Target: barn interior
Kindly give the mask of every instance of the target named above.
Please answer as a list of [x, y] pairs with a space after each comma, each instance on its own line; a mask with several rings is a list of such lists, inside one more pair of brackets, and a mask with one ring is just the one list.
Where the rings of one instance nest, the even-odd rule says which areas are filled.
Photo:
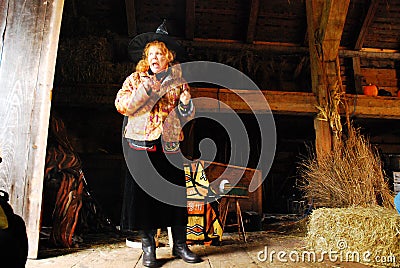
[[[87, 185], [105, 214], [112, 222], [119, 224], [123, 182], [127, 171], [121, 145], [123, 116], [117, 113], [114, 104], [115, 95], [126, 77], [135, 69], [135, 63], [128, 58], [127, 49], [130, 40], [138, 34], [155, 31], [164, 20], [169, 35], [175, 38], [188, 54], [189, 61], [210, 61], [228, 65], [246, 74], [268, 97], [276, 127], [276, 150], [271, 168], [261, 176], [265, 179], [261, 187], [262, 199], [256, 201], [264, 216], [304, 213], [304, 209], [294, 205], [303, 200], [302, 193], [297, 187], [299, 177], [297, 171], [298, 164], [315, 145], [316, 138], [314, 124], [318, 110], [309, 102], [316, 97], [312, 90], [311, 70], [309, 52], [306, 0], [241, 1], [237, 0], [169, 0], [165, 1], [117, 0], [83, 1], [65, 0], [54, 81], [51, 114], [64, 122], [68, 139], [81, 162]], [[392, 172], [400, 169], [400, 114], [397, 100], [399, 67], [400, 23], [400, 2], [387, 0], [350, 0], [339, 48], [340, 71], [343, 88], [351, 100], [350, 117], [353, 122], [379, 151], [389, 183], [393, 183]], [[218, 123], [205, 119], [197, 119], [192, 124], [194, 150], [186, 149], [189, 158], [199, 158], [198, 144], [204, 137], [214, 140], [218, 148], [215, 159], [205, 159], [225, 164], [229, 163], [250, 168], [256, 168], [259, 160], [258, 144], [260, 140], [257, 123], [250, 111], [236, 109], [247, 129], [252, 150], [248, 162], [243, 162], [239, 151], [229, 150], [236, 145], [229, 143], [229, 137]], [[203, 87], [216, 93], [220, 89], [214, 85], [193, 84], [194, 97], [201, 96]], [[377, 85], [380, 89], [378, 97], [363, 96], [363, 87], [369, 84]], [[205, 106], [197, 108], [198, 113], [206, 117], [211, 114], [223, 117], [228, 115]], [[43, 223], [51, 225], [51, 210], [46, 210], [46, 203], [51, 207], [51, 198], [44, 200]]]

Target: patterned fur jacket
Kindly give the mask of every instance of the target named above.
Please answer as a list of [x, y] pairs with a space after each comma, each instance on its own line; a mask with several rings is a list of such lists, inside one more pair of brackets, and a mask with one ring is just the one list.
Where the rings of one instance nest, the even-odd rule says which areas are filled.
[[[169, 68], [163, 75], [151, 75], [147, 72], [135, 72], [128, 76], [116, 96], [115, 105], [118, 112], [128, 117], [128, 121], [123, 134], [125, 138], [131, 139], [137, 141], [150, 141], [157, 140], [161, 135], [164, 142], [178, 142], [183, 139], [182, 126], [185, 122], [191, 120], [194, 116], [194, 106], [191, 100], [188, 105], [183, 105], [179, 100], [181, 92], [189, 89], [189, 87], [180, 74], [180, 72], [174, 71], [174, 68]], [[148, 94], [142, 84], [145, 78], [152, 78], [155, 83], [160, 83], [160, 91], [153, 91]]]

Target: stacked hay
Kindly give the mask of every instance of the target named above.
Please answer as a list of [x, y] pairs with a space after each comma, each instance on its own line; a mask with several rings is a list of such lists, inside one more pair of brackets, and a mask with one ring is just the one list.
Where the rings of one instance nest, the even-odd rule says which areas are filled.
[[352, 261], [391, 266], [400, 266], [400, 217], [394, 208], [393, 195], [388, 186], [388, 179], [383, 172], [379, 154], [359, 132], [350, 127], [348, 135], [332, 152], [317, 158], [312, 156], [301, 163], [300, 172], [304, 181], [300, 186], [308, 200], [312, 201], [316, 209], [310, 217], [307, 239], [309, 249], [314, 250], [328, 252], [336, 251], [339, 255], [339, 261]]
[[[400, 267], [400, 216], [396, 210], [377, 206], [368, 208], [320, 208], [313, 211], [308, 225], [307, 248], [316, 253], [327, 252], [326, 259], [331, 259], [331, 261], [350, 262], [359, 262], [371, 265], [376, 265], [394, 267]], [[332, 253], [332, 258], [327, 254]]]
[[60, 39], [56, 69], [55, 83], [59, 85], [63, 84], [78, 83], [107, 84], [121, 84], [127, 76], [134, 71], [135, 64], [131, 62], [123, 62], [119, 63], [113, 62], [115, 53], [113, 50], [113, 46], [106, 37], [88, 36], [87, 37], [64, 39]]

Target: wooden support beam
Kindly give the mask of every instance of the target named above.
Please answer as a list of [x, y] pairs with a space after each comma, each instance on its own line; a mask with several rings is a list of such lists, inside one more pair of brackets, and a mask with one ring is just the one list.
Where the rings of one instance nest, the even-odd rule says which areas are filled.
[[[275, 114], [304, 115], [315, 115], [319, 112], [316, 107], [318, 105], [315, 94], [304, 92], [290, 92], [282, 91], [260, 90], [268, 103], [269, 108], [264, 106], [257, 100], [260, 96], [259, 92], [252, 90], [233, 90], [218, 88], [203, 88], [191, 87], [191, 94], [196, 106], [196, 111], [201, 112], [227, 112], [228, 110], [214, 102], [211, 102], [204, 98], [211, 98], [217, 100], [222, 101], [232, 109], [239, 113], [250, 113], [253, 111], [259, 113], [271, 112]], [[114, 103], [115, 97], [121, 86], [117, 84], [107, 85], [76, 85], [72, 87], [57, 87], [53, 95], [53, 103], [59, 106], [66, 106], [71, 107], [75, 106], [96, 107], [102, 106], [111, 110], [115, 110]], [[346, 94], [350, 115], [362, 118], [383, 118], [400, 119], [400, 98], [394, 97], [373, 97], [362, 95], [358, 95]], [[252, 110], [236, 93], [245, 94], [247, 99], [252, 100], [251, 105]], [[339, 111], [343, 115], [345, 111]]]
[[321, 65], [320, 55], [321, 51], [321, 42], [320, 37], [316, 39], [318, 28], [319, 22], [322, 15], [323, 0], [318, 1], [308, 0], [306, 2], [307, 24], [307, 28], [309, 44], [310, 63], [311, 72], [312, 90], [314, 94], [316, 94], [319, 103], [327, 102], [326, 97], [326, 93], [323, 87], [323, 82], [319, 80], [321, 80], [323, 76]]
[[181, 44], [186, 47], [213, 49], [229, 50], [236, 51], [259, 51], [265, 53], [292, 54], [308, 54], [308, 47], [301, 47], [297, 44], [286, 44], [275, 42], [266, 43], [254, 42], [251, 44], [246, 44], [238, 41], [230, 40], [215, 40], [195, 38], [193, 41], [184, 40], [180, 40]]
[[360, 57], [353, 57], [352, 59], [353, 67], [354, 79], [354, 83], [355, 89], [358, 94], [363, 94], [362, 83], [362, 76], [360, 64]]
[[[253, 90], [234, 90], [214, 88], [191, 88], [191, 94], [194, 100], [197, 112], [229, 112], [224, 106], [218, 105], [214, 102], [211, 102], [203, 98], [212, 98], [223, 102], [238, 113], [249, 113], [253, 112], [260, 113], [271, 112], [275, 114], [308, 115], [312, 116], [318, 113], [316, 106], [318, 105], [315, 94], [303, 92], [290, 92], [262, 90], [262, 94], [268, 102], [269, 108], [264, 106], [257, 100], [261, 95]], [[350, 115], [361, 118], [400, 119], [400, 98], [394, 97], [384, 97], [382, 96], [374, 97], [362, 95], [345, 94], [345, 99], [348, 103], [349, 111]], [[236, 93], [242, 94], [246, 94], [246, 99], [253, 100], [250, 104], [251, 108]], [[342, 106], [339, 112], [341, 116], [345, 116], [345, 112]]]
[[314, 124], [316, 135], [316, 149], [317, 157], [323, 155], [332, 150], [337, 142], [337, 136], [341, 129], [340, 121], [335, 120], [334, 115], [339, 113], [333, 94], [337, 94], [341, 90], [340, 71], [340, 67], [338, 66], [339, 47], [349, 3], [349, 0], [306, 0], [307, 25], [311, 71], [312, 89], [316, 96], [318, 107], [328, 110], [328, 118], [322, 118], [318, 116], [314, 119]]
[[252, 43], [254, 40], [255, 33], [257, 21], [259, 10], [259, 0], [252, 0], [251, 3], [250, 11], [249, 16], [247, 31], [246, 40], [247, 43]]
[[10, 194], [10, 201], [15, 213], [19, 215], [24, 219], [27, 231], [29, 245], [28, 258], [36, 258], [38, 254], [41, 220], [44, 173], [52, 89], [64, 0], [55, 0], [45, 1], [33, 0], [24, 2], [16, 1], [5, 1], [5, 10], [0, 11], [1, 46], [0, 85], [0, 149], [3, 160], [0, 171], [0, 185]]
[[[348, 104], [350, 116], [355, 116], [361, 118], [369, 118], [392, 119], [400, 119], [400, 98], [394, 97], [386, 97], [382, 96], [374, 97], [362, 95], [354, 95], [346, 94], [346, 97]], [[341, 111], [342, 115], [344, 112]]]
[[369, 27], [373, 21], [373, 20], [379, 4], [379, 0], [371, 0], [368, 11], [365, 18], [364, 19], [363, 23], [354, 48], [355, 50], [359, 50], [362, 48], [365, 38], [366, 35], [368, 31]]
[[350, 0], [328, 0], [322, 2], [322, 12], [318, 30], [318, 35], [319, 41], [322, 45], [323, 56], [323, 60], [328, 61], [335, 61], [338, 54], [339, 47], [347, 13]]
[[195, 20], [195, 0], [186, 0], [186, 24], [185, 35], [186, 39], [191, 40], [193, 40], [194, 36]]
[[125, 0], [126, 10], [127, 21], [128, 31], [128, 36], [131, 38], [137, 35], [136, 13], [135, 6], [135, 0]]
[[[215, 40], [195, 38], [192, 40], [178, 40], [182, 45], [186, 47], [227, 50], [238, 51], [252, 51], [275, 54], [308, 55], [309, 51], [308, 47], [305, 47], [298, 44], [292, 44], [276, 42], [259, 42], [255, 41], [251, 44], [247, 44], [232, 40]], [[358, 51], [341, 48], [343, 49], [339, 49], [339, 56], [348, 58], [355, 57], [375, 59], [387, 59], [400, 60], [400, 53], [396, 51], [392, 51], [376, 50], [377, 51], [365, 50]]]
[[[236, 90], [213, 88], [191, 88], [191, 94], [195, 103], [197, 111], [204, 112], [227, 112], [232, 109], [239, 113], [249, 113], [253, 112], [258, 113], [263, 113], [276, 112], [282, 114], [313, 114], [317, 113], [315, 95], [311, 93], [297, 92], [288, 92], [263, 90], [262, 93], [270, 107], [266, 107], [264, 103], [260, 101], [260, 92], [253, 90]], [[216, 102], [210, 102], [207, 98], [215, 99], [228, 105], [231, 108], [225, 108]], [[245, 96], [247, 103], [239, 96]]]
[[400, 60], [400, 53], [391, 51], [386, 51], [388, 52], [381, 50], [370, 51], [364, 50], [359, 51], [351, 50], [339, 50], [339, 55], [342, 57], [348, 57], [346, 58], [353, 57], [367, 58], [374, 59], [383, 59]]

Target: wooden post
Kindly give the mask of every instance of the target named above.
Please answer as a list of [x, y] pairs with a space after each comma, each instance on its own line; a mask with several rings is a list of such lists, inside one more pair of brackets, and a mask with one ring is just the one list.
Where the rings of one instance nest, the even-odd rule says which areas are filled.
[[195, 0], [186, 0], [186, 24], [185, 33], [186, 39], [191, 40], [193, 40], [194, 36], [195, 26]]
[[353, 65], [354, 81], [355, 90], [357, 94], [363, 94], [362, 83], [362, 77], [360, 63], [360, 57], [353, 57], [352, 60]]
[[[311, 68], [312, 91], [316, 94], [318, 106], [326, 111], [336, 109], [336, 113], [339, 113], [338, 107], [335, 106], [332, 95], [337, 89], [339, 81], [338, 76], [339, 76], [337, 63], [339, 46], [342, 33], [349, 4], [349, 0], [306, 0], [306, 7], [308, 31], [309, 49]], [[331, 112], [325, 114], [321, 114], [315, 118], [314, 125], [316, 133], [316, 152], [318, 157], [332, 150], [336, 133], [331, 130], [337, 131], [337, 129], [332, 129], [332, 123], [334, 119], [330, 117]]]
[[128, 32], [128, 36], [131, 38], [135, 36], [137, 34], [136, 15], [136, 11], [134, 2], [136, 2], [133, 0], [125, 0], [126, 13], [127, 19]]
[[253, 43], [255, 35], [256, 29], [257, 20], [259, 11], [259, 4], [260, 6], [259, 0], [252, 0], [250, 10], [248, 24], [247, 28], [246, 41], [248, 43]]
[[42, 199], [43, 181], [52, 88], [64, 0], [58, 0], [42, 1], [36, 0], [21, 2], [22, 1], [4, 0], [1, 5], [0, 27], [2, 38], [0, 46], [2, 48], [0, 58], [0, 125], [0, 150], [4, 161], [0, 165], [0, 186], [10, 193], [10, 202], [16, 213], [23, 217], [26, 225], [29, 243], [28, 258], [36, 258], [38, 251]]

